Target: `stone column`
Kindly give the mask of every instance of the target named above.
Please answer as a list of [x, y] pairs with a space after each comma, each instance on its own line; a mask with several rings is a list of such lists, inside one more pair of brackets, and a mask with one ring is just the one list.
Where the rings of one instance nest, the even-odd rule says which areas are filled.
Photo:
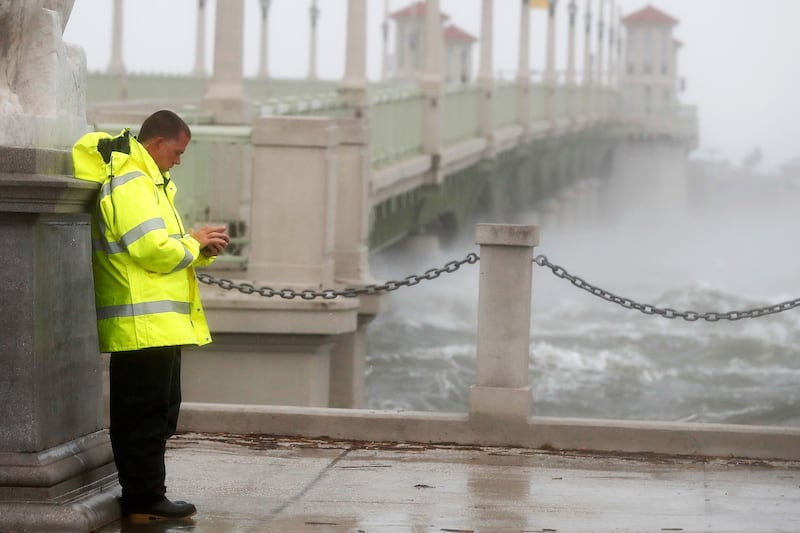
[[442, 145], [442, 122], [441, 102], [443, 94], [443, 61], [442, 57], [443, 39], [443, 29], [441, 20], [439, 0], [425, 0], [425, 28], [424, 69], [419, 78], [419, 83], [425, 99], [423, 114], [422, 146], [425, 153], [435, 155], [440, 153]]
[[608, 55], [606, 79], [609, 87], [613, 86], [615, 82], [614, 78], [615, 62], [615, 33], [616, 29], [615, 20], [615, 15], [616, 9], [612, 0], [609, 7], [609, 27], [608, 50]]
[[592, 19], [591, 6], [592, 0], [586, 0], [585, 29], [583, 63], [583, 114], [587, 119], [592, 113], [592, 85], [593, 71], [591, 49], [591, 35]]
[[598, 21], [598, 47], [597, 54], [596, 77], [597, 85], [601, 88], [604, 84], [604, 52], [605, 44], [604, 35], [605, 25], [604, 20], [605, 0], [599, 0]]
[[249, 122], [251, 114], [250, 105], [245, 93], [243, 83], [244, 19], [244, 0], [225, 0], [225, 2], [217, 2], [215, 36], [214, 71], [212, 77], [209, 81], [201, 107], [214, 113], [214, 121], [219, 124], [241, 124]]
[[381, 26], [382, 48], [382, 74], [381, 79], [385, 81], [389, 79], [390, 74], [389, 69], [390, 56], [389, 55], [389, 0], [384, 0], [384, 17]]
[[555, 84], [557, 81], [556, 62], [555, 60], [556, 48], [555, 44], [556, 40], [556, 26], [555, 22], [556, 16], [556, 12], [558, 0], [550, 0], [548, 7], [547, 39], [546, 62], [544, 79], [547, 84]]
[[339, 92], [348, 107], [347, 116], [360, 119], [366, 117], [369, 104], [367, 93], [366, 57], [367, 41], [367, 35], [366, 0], [348, 0], [347, 30], [345, 75], [339, 88]]
[[[203, 298], [215, 342], [209, 346], [190, 350], [184, 362], [184, 399], [190, 402], [290, 405], [325, 407], [330, 406], [334, 347], [340, 338], [354, 333], [357, 329], [359, 299], [305, 300], [242, 294], [204, 287]], [[250, 284], [278, 289], [329, 289], [334, 287], [334, 251], [338, 133], [335, 119], [314, 117], [271, 117], [255, 119], [252, 134], [253, 154], [249, 260], [244, 277]]]
[[530, 131], [530, 93], [531, 87], [530, 64], [530, 13], [529, 0], [522, 0], [521, 4], [520, 19], [520, 34], [517, 79], [519, 87], [518, 114], [525, 135]]
[[493, 148], [494, 116], [493, 92], [494, 88], [493, 65], [493, 0], [482, 0], [481, 34], [480, 47], [481, 52], [478, 79], [478, 86], [480, 91], [479, 128], [480, 136], [488, 138], [490, 150]]
[[538, 228], [534, 226], [479, 224], [476, 231], [476, 241], [480, 246], [480, 271], [478, 315], [476, 383], [470, 390], [470, 420], [508, 420], [525, 421], [531, 412], [532, 398], [529, 382], [530, 323], [531, 314], [532, 250], [538, 243]]
[[123, 56], [123, 34], [124, 30], [123, 19], [123, 0], [114, 0], [112, 11], [113, 20], [112, 27], [112, 42], [110, 63], [107, 70], [109, 74], [116, 75], [122, 75], [126, 72]]
[[206, 77], [205, 53], [206, 41], [206, 0], [198, 0], [196, 36], [195, 65], [193, 71], [194, 76]]
[[320, 12], [316, 0], [312, 0], [312, 4], [310, 8], [310, 35], [309, 58], [309, 69], [308, 78], [315, 81], [318, 77], [317, 72], [317, 25]]
[[84, 101], [85, 66], [82, 50], [66, 46], [61, 36], [74, 2], [52, 0], [44, 10], [41, 2], [12, 2], [15, 9], [0, 16], [0, 73], [15, 73], [10, 80], [0, 74], [0, 243], [4, 255], [0, 278], [0, 320], [3, 324], [0, 339], [0, 531], [48, 531], [71, 532], [96, 530], [119, 517], [118, 488], [111, 447], [103, 420], [101, 357], [98, 348], [91, 261], [90, 211], [97, 191], [96, 185], [73, 179], [70, 153], [65, 149], [87, 130]]
[[[367, 33], [366, 0], [348, 0], [347, 52], [345, 77], [339, 90], [348, 106], [348, 112], [336, 123], [338, 136], [335, 196], [334, 274], [337, 285], [356, 286], [374, 283], [368, 264], [368, 240], [370, 205], [369, 192], [370, 174], [368, 108], [366, 69], [366, 37]], [[365, 373], [366, 343], [365, 338], [367, 326], [386, 304], [386, 296], [361, 297], [356, 331], [340, 335], [331, 353], [330, 406], [346, 408], [364, 407], [366, 400]]]
[[554, 121], [556, 117], [556, 101], [555, 94], [557, 82], [557, 75], [555, 62], [556, 42], [556, 12], [558, 0], [549, 0], [548, 9], [547, 42], [547, 47], [546, 64], [544, 80], [546, 87], [547, 100], [546, 103], [548, 120]]
[[569, 116], [574, 119], [577, 111], [577, 101], [575, 63], [575, 47], [577, 7], [576, 0], [570, 0], [568, 7], [569, 19], [568, 46], [566, 80], [566, 88], [568, 92], [569, 104]]
[[315, 118], [286, 118], [257, 119], [254, 124], [252, 138], [254, 153], [251, 223], [251, 241], [247, 277], [256, 280], [271, 280], [282, 286], [317, 287], [330, 287], [333, 282], [333, 250], [335, 229], [336, 143], [336, 124], [329, 119]]
[[269, 18], [270, 0], [260, 0], [261, 8], [261, 20], [260, 37], [259, 60], [258, 78], [265, 79], [269, 78], [269, 39], [268, 35], [269, 29]]

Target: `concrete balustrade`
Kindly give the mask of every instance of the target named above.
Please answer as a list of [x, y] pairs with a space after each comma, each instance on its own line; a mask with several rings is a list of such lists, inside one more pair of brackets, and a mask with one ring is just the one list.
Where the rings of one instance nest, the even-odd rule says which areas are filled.
[[469, 413], [392, 412], [358, 409], [322, 409], [310, 407], [184, 403], [180, 425], [180, 430], [248, 434], [266, 434], [366, 441], [442, 443], [489, 446], [504, 446], [622, 453], [650, 453], [800, 460], [800, 430], [793, 428], [609, 420], [561, 419], [531, 416], [532, 396], [529, 375], [531, 276], [533, 247], [538, 243], [538, 229], [534, 226], [480, 224], [476, 231], [476, 240], [481, 247], [478, 327], [476, 360], [476, 384], [471, 388]]

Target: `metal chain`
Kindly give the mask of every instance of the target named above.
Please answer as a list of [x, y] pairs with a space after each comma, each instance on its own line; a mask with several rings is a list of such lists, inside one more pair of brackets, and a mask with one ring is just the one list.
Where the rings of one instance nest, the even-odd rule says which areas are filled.
[[479, 256], [474, 253], [468, 253], [464, 259], [451, 261], [440, 268], [432, 268], [419, 275], [410, 275], [402, 280], [390, 281], [380, 284], [373, 284], [357, 287], [350, 287], [342, 289], [325, 289], [317, 291], [310, 289], [299, 290], [287, 289], [276, 289], [266, 286], [258, 287], [249, 283], [239, 283], [226, 279], [218, 279], [208, 274], [202, 273], [197, 275], [198, 280], [205, 284], [218, 286], [223, 289], [228, 290], [235, 289], [244, 294], [255, 294], [265, 297], [278, 297], [289, 300], [299, 297], [304, 300], [324, 299], [329, 300], [339, 297], [351, 298], [363, 295], [372, 295], [394, 291], [402, 287], [408, 287], [416, 285], [425, 280], [433, 280], [445, 273], [453, 273], [465, 264], [476, 264], [479, 260]]
[[572, 275], [563, 268], [550, 262], [545, 255], [539, 255], [533, 260], [537, 265], [549, 268], [557, 277], [570, 281], [574, 286], [602, 299], [619, 305], [627, 309], [635, 309], [647, 315], [656, 315], [671, 319], [680, 318], [687, 321], [693, 322], [701, 319], [710, 322], [725, 320], [735, 321], [747, 318], [757, 318], [790, 310], [800, 306], [800, 298], [783, 302], [778, 304], [740, 311], [699, 313], [695, 311], [679, 311], [669, 308], [662, 308], [652, 305], [638, 303], [628, 298], [618, 296], [597, 287], [576, 276]]
[[[237, 290], [244, 294], [254, 294], [266, 297], [278, 297], [289, 300], [299, 298], [306, 300], [322, 299], [329, 300], [339, 297], [351, 298], [360, 296], [392, 292], [400, 288], [414, 286], [425, 280], [433, 280], [445, 273], [453, 273], [465, 264], [476, 264], [480, 258], [476, 253], [468, 253], [464, 259], [451, 261], [440, 268], [432, 268], [419, 275], [411, 275], [401, 280], [388, 281], [384, 283], [338, 289], [329, 289], [315, 290], [309, 289], [297, 290], [286, 288], [277, 290], [267, 286], [257, 287], [250, 283], [237, 283], [228, 279], [218, 279], [206, 273], [197, 274], [198, 281], [208, 285], [215, 285], [226, 290]], [[532, 261], [539, 266], [549, 268], [556, 277], [570, 281], [576, 287], [606, 301], [619, 305], [624, 308], [636, 310], [646, 315], [655, 315], [670, 319], [678, 318], [691, 322], [702, 320], [713, 322], [724, 320], [735, 321], [748, 318], [757, 318], [790, 310], [800, 306], [800, 298], [773, 305], [739, 311], [700, 313], [696, 311], [680, 311], [669, 308], [661, 308], [651, 304], [642, 304], [628, 298], [619, 296], [591, 284], [579, 277], [571, 274], [561, 266], [554, 264], [544, 255], [539, 255]]]

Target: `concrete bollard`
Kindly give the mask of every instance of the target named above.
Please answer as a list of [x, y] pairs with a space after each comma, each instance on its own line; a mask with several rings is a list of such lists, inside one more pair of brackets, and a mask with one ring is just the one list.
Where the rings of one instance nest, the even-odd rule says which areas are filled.
[[531, 411], [532, 397], [528, 374], [529, 359], [533, 246], [538, 245], [539, 227], [527, 225], [478, 224], [476, 231], [476, 241], [480, 246], [480, 274], [477, 342], [477, 370], [476, 383], [470, 391], [470, 418], [485, 418], [526, 420]]

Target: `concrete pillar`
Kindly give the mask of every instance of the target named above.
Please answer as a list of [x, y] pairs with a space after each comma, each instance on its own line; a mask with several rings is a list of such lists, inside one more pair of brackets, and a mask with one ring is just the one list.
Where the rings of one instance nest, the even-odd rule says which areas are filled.
[[260, 0], [261, 8], [261, 21], [260, 36], [258, 77], [262, 79], [269, 79], [269, 12], [271, 0]]
[[309, 60], [309, 68], [308, 77], [310, 80], [314, 80], [318, 79], [317, 68], [317, 25], [320, 11], [317, 5], [317, 0], [313, 0], [310, 9], [310, 31]]
[[592, 114], [592, 74], [591, 35], [592, 19], [591, 6], [592, 0], [586, 0], [585, 28], [583, 62], [583, 115], [587, 118]]
[[198, 0], [197, 24], [196, 29], [196, 38], [195, 65], [192, 73], [197, 76], [206, 77], [205, 55], [206, 41], [206, 0]]
[[604, 38], [605, 24], [604, 20], [605, 4], [605, 0], [599, 0], [598, 21], [598, 47], [597, 54], [596, 77], [596, 84], [601, 88], [604, 84], [604, 56], [605, 42]]
[[479, 224], [476, 230], [476, 241], [480, 246], [480, 270], [478, 315], [476, 383], [470, 390], [470, 419], [511, 419], [524, 422], [531, 413], [532, 399], [529, 381], [529, 367], [532, 267], [532, 250], [538, 243], [538, 228], [534, 226]]
[[112, 9], [113, 13], [111, 58], [108, 68], [108, 74], [121, 75], [126, 72], [123, 56], [123, 34], [124, 30], [123, 19], [123, 0], [114, 0]]
[[346, 104], [348, 111], [346, 116], [361, 119], [366, 119], [369, 105], [367, 90], [366, 60], [367, 40], [367, 13], [366, 0], [348, 0], [347, 27], [345, 74], [339, 88], [339, 93]]
[[616, 22], [615, 17], [616, 9], [612, 0], [609, 7], [609, 27], [608, 50], [608, 55], [606, 79], [609, 87], [613, 86], [615, 82], [614, 78], [615, 64], [615, 40]]
[[389, 0], [384, 0], [384, 17], [381, 26], [382, 48], [382, 74], [381, 79], [385, 81], [389, 79], [390, 74], [389, 35]]
[[443, 92], [443, 30], [440, 12], [440, 0], [426, 0], [425, 7], [425, 46], [424, 69], [419, 78], [419, 83], [425, 99], [425, 106], [423, 112], [422, 146], [425, 153], [435, 155], [440, 153], [442, 142], [442, 123], [441, 103]]
[[557, 75], [555, 62], [556, 40], [556, 12], [558, 0], [549, 0], [548, 9], [547, 40], [547, 49], [545, 75], [544, 80], [546, 87], [546, 99], [547, 117], [551, 122], [555, 120], [556, 116], [556, 99], [555, 94], [557, 82]]
[[217, 2], [215, 36], [214, 71], [212, 77], [209, 81], [201, 107], [214, 113], [214, 119], [217, 124], [241, 124], [249, 122], [251, 114], [249, 102], [245, 94], [243, 83], [244, 21], [244, 0], [225, 0], [225, 2]]
[[555, 58], [556, 48], [556, 12], [558, 0], [550, 0], [548, 7], [547, 40], [545, 75], [544, 81], [549, 85], [555, 85], [557, 81], [556, 62]]
[[530, 89], [531, 85], [530, 70], [530, 13], [529, 0], [522, 0], [521, 4], [520, 19], [520, 34], [517, 77], [517, 82], [519, 86], [518, 115], [525, 134], [529, 133], [530, 125]]
[[[215, 342], [207, 347], [186, 350], [183, 379], [185, 401], [193, 402], [290, 405], [326, 407], [331, 405], [332, 383], [337, 385], [336, 397], [356, 397], [363, 392], [363, 366], [354, 355], [348, 361], [354, 369], [347, 384], [354, 392], [332, 378], [334, 369], [342, 364], [334, 357], [335, 346], [345, 338], [352, 344], [357, 343], [359, 299], [305, 300], [242, 294], [204, 286], [203, 298]], [[277, 289], [328, 289], [334, 287], [334, 250], [337, 158], [337, 128], [335, 119], [312, 117], [273, 117], [256, 119], [252, 134], [253, 155], [249, 261], [244, 277], [254, 286], [268, 286]]]
[[338, 120], [337, 129], [338, 133], [336, 189], [335, 242], [334, 250], [335, 276], [337, 282], [349, 285], [367, 284], [372, 282], [368, 264], [368, 248], [369, 218], [371, 207], [369, 196], [370, 163], [369, 154], [369, 130], [365, 121], [352, 118], [343, 118]]
[[252, 132], [253, 156], [252, 210], [250, 228], [251, 241], [247, 277], [254, 280], [269, 280], [280, 286], [307, 287], [330, 287], [333, 283], [333, 253], [335, 229], [336, 144], [337, 128], [333, 119], [310, 117], [274, 117], [255, 119]]
[[568, 7], [569, 19], [567, 64], [566, 79], [566, 88], [569, 100], [568, 111], [571, 118], [575, 118], [577, 111], [577, 99], [578, 95], [576, 89], [575, 56], [576, 23], [577, 11], [577, 7], [576, 0], [570, 0]]
[[478, 79], [478, 85], [481, 93], [479, 115], [479, 131], [481, 136], [489, 139], [490, 150], [493, 146], [494, 118], [493, 92], [494, 88], [493, 63], [493, 14], [494, 0], [482, 0], [481, 32], [480, 47], [481, 52]]

